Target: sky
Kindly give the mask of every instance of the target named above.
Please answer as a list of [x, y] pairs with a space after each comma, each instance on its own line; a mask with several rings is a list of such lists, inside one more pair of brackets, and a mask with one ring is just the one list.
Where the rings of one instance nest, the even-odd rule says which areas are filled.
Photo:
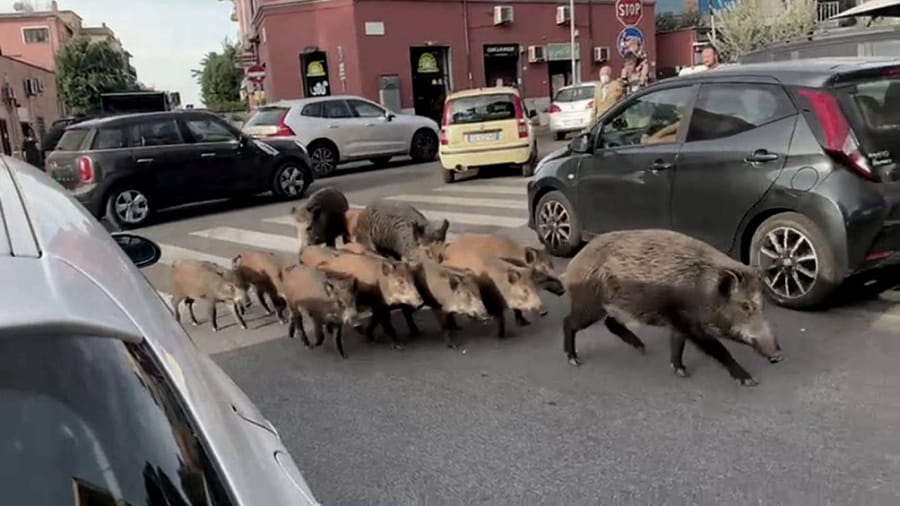
[[[99, 26], [103, 21], [114, 31], [126, 50], [133, 54], [132, 63], [137, 71], [139, 81], [149, 87], [163, 91], [180, 91], [182, 104], [202, 105], [199, 86], [191, 74], [192, 69], [198, 68], [199, 62], [207, 52], [220, 50], [223, 41], [227, 38], [233, 41], [238, 37], [237, 23], [231, 21], [232, 2], [227, 1], [205, 0], [57, 0], [60, 10], [72, 10], [82, 17], [84, 26]], [[36, 7], [41, 7], [41, 3], [49, 4], [49, 0], [35, 0]], [[8, 0], [10, 10], [13, 2]]]

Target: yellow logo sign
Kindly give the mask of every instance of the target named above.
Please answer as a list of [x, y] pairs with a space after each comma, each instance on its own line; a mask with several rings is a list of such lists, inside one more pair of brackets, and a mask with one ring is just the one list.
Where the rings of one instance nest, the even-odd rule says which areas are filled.
[[308, 64], [307, 69], [307, 77], [320, 77], [325, 75], [324, 67], [320, 61], [313, 61]]
[[435, 73], [439, 72], [437, 61], [434, 55], [430, 53], [423, 53], [420, 57], [418, 61], [418, 67], [417, 69], [419, 73]]

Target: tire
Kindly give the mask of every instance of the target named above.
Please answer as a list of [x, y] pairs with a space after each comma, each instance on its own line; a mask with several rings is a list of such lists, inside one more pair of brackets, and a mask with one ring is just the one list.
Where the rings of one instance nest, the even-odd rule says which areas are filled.
[[317, 177], [323, 177], [332, 175], [336, 170], [339, 160], [339, 154], [336, 148], [328, 142], [322, 141], [316, 141], [308, 147], [309, 157], [313, 174]]
[[106, 217], [117, 227], [121, 230], [128, 230], [148, 225], [155, 212], [152, 199], [146, 190], [136, 183], [123, 183], [115, 187], [107, 194], [105, 207]]
[[[750, 246], [750, 264], [762, 272], [764, 288], [768, 296], [780, 306], [795, 309], [814, 309], [825, 303], [834, 293], [843, 280], [839, 276], [836, 260], [823, 232], [812, 220], [801, 214], [792, 211], [775, 215], [765, 220], [754, 232]], [[788, 248], [781, 246], [786, 239]]]
[[900, 287], [900, 266], [892, 266], [878, 269], [864, 275], [860, 275], [847, 280], [840, 288], [840, 298], [845, 302], [851, 303], [869, 300], [876, 299], [883, 293]]
[[381, 157], [373, 158], [370, 160], [373, 165], [379, 168], [385, 167], [389, 163], [392, 158], [391, 156], [385, 156]]
[[446, 169], [442, 170], [443, 175], [443, 179], [444, 183], [449, 184], [451, 184], [455, 182], [455, 175], [456, 175], [454, 171]]
[[283, 163], [274, 171], [272, 181], [272, 192], [277, 198], [285, 200], [301, 199], [312, 182], [312, 171], [297, 160], [291, 160]]
[[[539, 240], [552, 255], [564, 257], [569, 256], [583, 245], [582, 232], [578, 218], [571, 203], [563, 193], [558, 191], [551, 191], [540, 198], [535, 208], [535, 226]], [[553, 216], [557, 216], [557, 226], [553, 228], [551, 220]], [[563, 223], [567, 225], [564, 230], [562, 227]]]
[[565, 139], [566, 135], [566, 133], [564, 132], [555, 132], [555, 138], [557, 141], [561, 141]]
[[415, 133], [412, 139], [410, 150], [410, 156], [415, 163], [424, 163], [433, 161], [437, 155], [438, 151], [438, 137], [433, 131], [422, 129]]
[[521, 172], [523, 177], [529, 178], [533, 176], [538, 162], [539, 157], [536, 146], [535, 147], [530, 158], [528, 162], [527, 162], [521, 166]]

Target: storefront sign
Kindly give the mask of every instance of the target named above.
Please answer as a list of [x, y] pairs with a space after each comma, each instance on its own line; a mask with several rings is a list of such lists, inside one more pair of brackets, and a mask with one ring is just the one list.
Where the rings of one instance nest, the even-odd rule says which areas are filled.
[[627, 45], [630, 40], [637, 40], [642, 48], [644, 47], [644, 36], [640, 29], [636, 27], [626, 27], [618, 33], [617, 42], [617, 46], [620, 56], [624, 57], [629, 52]]
[[[547, 43], [545, 52], [547, 61], [556, 61], [571, 60], [571, 43]], [[576, 51], [575, 57], [576, 61], [580, 59], [580, 43], [576, 43], [575, 47]]]
[[325, 70], [323, 64], [319, 61], [313, 61], [308, 64], [307, 68], [306, 77], [321, 77], [326, 75]]
[[319, 51], [300, 54], [301, 64], [303, 71], [303, 81], [305, 92], [305, 96], [311, 97], [326, 96], [330, 95], [330, 89], [328, 73], [328, 66], [326, 53]]
[[519, 46], [516, 44], [507, 44], [503, 45], [484, 45], [484, 55], [490, 57], [518, 57], [519, 51]]
[[417, 73], [423, 74], [430, 73], [438, 73], [439, 69], [437, 60], [433, 54], [425, 52], [427, 53], [423, 53], [419, 56], [417, 68]]

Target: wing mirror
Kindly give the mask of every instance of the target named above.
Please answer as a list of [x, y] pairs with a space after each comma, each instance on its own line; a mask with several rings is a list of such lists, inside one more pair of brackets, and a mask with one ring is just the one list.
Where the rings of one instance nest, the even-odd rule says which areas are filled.
[[569, 149], [574, 153], [585, 154], [590, 153], [592, 149], [591, 133], [589, 130], [578, 134], [569, 144]]
[[147, 267], [155, 264], [160, 260], [162, 253], [161, 248], [156, 243], [149, 239], [134, 234], [117, 232], [112, 234], [113, 238], [135, 265], [140, 268]]
[[389, 122], [393, 120], [396, 117], [394, 113], [390, 112], [387, 112], [386, 116], [386, 120]]

